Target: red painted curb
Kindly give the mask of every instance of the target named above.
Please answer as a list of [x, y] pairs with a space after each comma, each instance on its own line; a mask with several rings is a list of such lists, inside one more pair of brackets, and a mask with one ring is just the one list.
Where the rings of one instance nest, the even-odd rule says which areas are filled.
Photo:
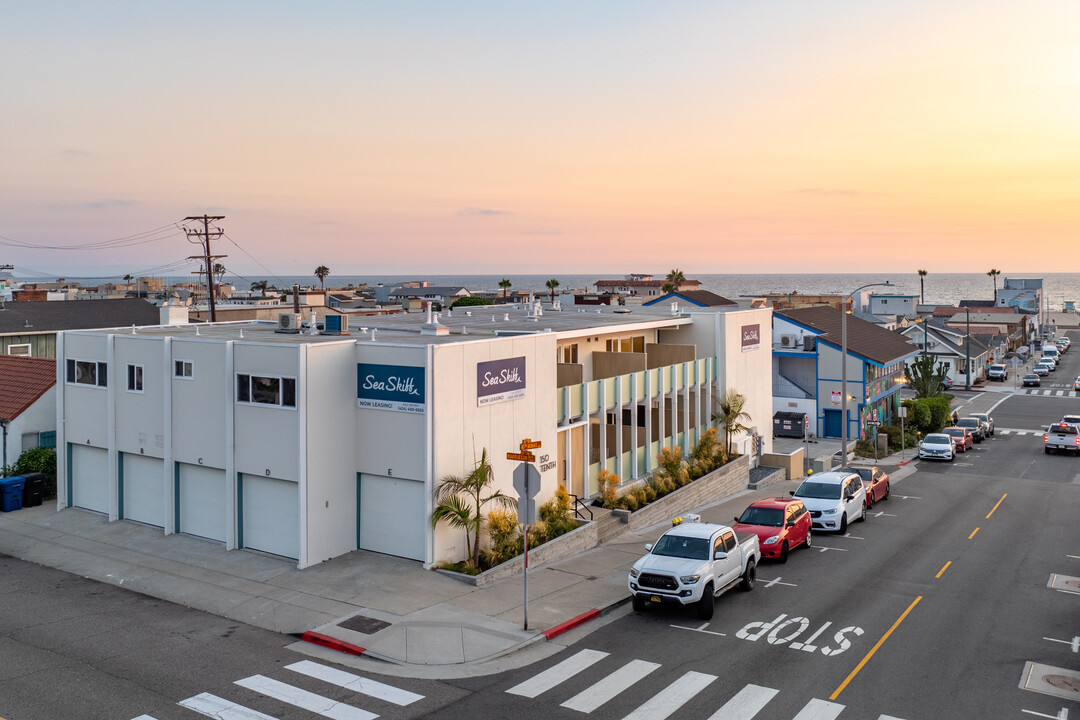
[[594, 608], [578, 616], [546, 630], [542, 634], [549, 640], [554, 638], [590, 620], [600, 616], [601, 611]]
[[897, 463], [898, 466], [904, 466], [910, 463], [912, 461], [910, 460], [904, 460]]
[[352, 655], [359, 656], [365, 652], [364, 648], [351, 644], [330, 636], [311, 631], [305, 631], [302, 636], [302, 640], [324, 647]]

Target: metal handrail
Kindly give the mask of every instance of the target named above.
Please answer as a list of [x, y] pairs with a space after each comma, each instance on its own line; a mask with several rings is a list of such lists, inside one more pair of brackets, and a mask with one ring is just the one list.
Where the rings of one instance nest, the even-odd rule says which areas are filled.
[[593, 514], [587, 503], [584, 502], [581, 498], [574, 494], [568, 493], [569, 496], [573, 501], [572, 507], [575, 514], [579, 519], [584, 520], [586, 519], [584, 514], [582, 512], [582, 508], [588, 515], [588, 520], [593, 521]]

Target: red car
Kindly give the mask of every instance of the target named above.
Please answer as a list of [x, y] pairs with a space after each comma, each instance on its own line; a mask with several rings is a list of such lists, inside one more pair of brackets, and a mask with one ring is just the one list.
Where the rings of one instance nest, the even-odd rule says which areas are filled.
[[841, 468], [845, 471], [853, 472], [859, 475], [866, 493], [867, 507], [871, 507], [880, 501], [888, 499], [890, 488], [889, 475], [876, 466], [870, 468], [862, 467], [855, 467]]
[[736, 532], [755, 533], [758, 537], [762, 555], [767, 558], [777, 559], [782, 563], [786, 562], [790, 550], [802, 545], [809, 548], [812, 544], [811, 529], [811, 517], [801, 500], [779, 497], [759, 500], [751, 504], [735, 521], [733, 528]]
[[953, 439], [955, 451], [962, 453], [973, 447], [974, 441], [971, 431], [967, 428], [954, 426], [942, 429], [942, 433], [949, 435]]

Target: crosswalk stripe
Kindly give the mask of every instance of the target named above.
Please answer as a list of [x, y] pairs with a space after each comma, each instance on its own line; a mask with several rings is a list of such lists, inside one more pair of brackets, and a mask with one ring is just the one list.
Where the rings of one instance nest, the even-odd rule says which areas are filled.
[[374, 720], [378, 715], [330, 699], [261, 675], [255, 675], [234, 682], [236, 684], [267, 696], [334, 720]]
[[200, 694], [179, 702], [178, 704], [200, 714], [219, 720], [277, 720], [277, 719], [254, 710], [245, 707], [208, 693], [200, 693]]
[[401, 706], [405, 706], [422, 699], [424, 696], [373, 680], [307, 660], [286, 666], [286, 669], [350, 690]]
[[507, 690], [507, 693], [533, 698], [552, 688], [609, 655], [607, 652], [585, 649], [566, 659], [531, 678]]
[[792, 720], [835, 720], [844, 708], [844, 705], [827, 701], [816, 699], [812, 699]]
[[157, 720], [154, 717], [144, 714], [134, 718], [132, 719], [135, 720]]
[[610, 700], [658, 668], [659, 664], [635, 659], [562, 704], [565, 707], [587, 713], [591, 712]]
[[624, 718], [624, 720], [664, 720], [716, 679], [718, 676], [691, 671], [685, 674]]
[[774, 689], [752, 684], [748, 684], [711, 716], [708, 720], [750, 720], [779, 692]]
[[1055, 392], [1056, 397], [1057, 396], [1063, 396], [1065, 391], [1059, 390]]

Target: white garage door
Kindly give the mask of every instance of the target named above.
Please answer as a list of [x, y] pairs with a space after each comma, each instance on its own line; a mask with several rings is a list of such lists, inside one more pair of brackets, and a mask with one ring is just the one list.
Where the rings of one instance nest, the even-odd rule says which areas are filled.
[[359, 500], [359, 510], [360, 526], [358, 534], [359, 548], [422, 561], [426, 561], [426, 539], [427, 517], [423, 482], [366, 474], [361, 474]]
[[71, 474], [71, 505], [107, 514], [110, 508], [108, 469], [108, 451], [104, 449], [72, 444], [71, 466], [68, 470]]
[[123, 485], [122, 494], [123, 503], [121, 517], [160, 527], [164, 526], [165, 503], [164, 498], [165, 491], [164, 466], [162, 459], [124, 453], [123, 461], [122, 481]]
[[299, 496], [297, 483], [280, 479], [244, 474], [242, 478], [242, 538], [244, 547], [298, 560], [300, 548]]
[[179, 482], [177, 502], [178, 518], [178, 531], [222, 542], [226, 541], [225, 474], [223, 470], [188, 464], [179, 464]]

